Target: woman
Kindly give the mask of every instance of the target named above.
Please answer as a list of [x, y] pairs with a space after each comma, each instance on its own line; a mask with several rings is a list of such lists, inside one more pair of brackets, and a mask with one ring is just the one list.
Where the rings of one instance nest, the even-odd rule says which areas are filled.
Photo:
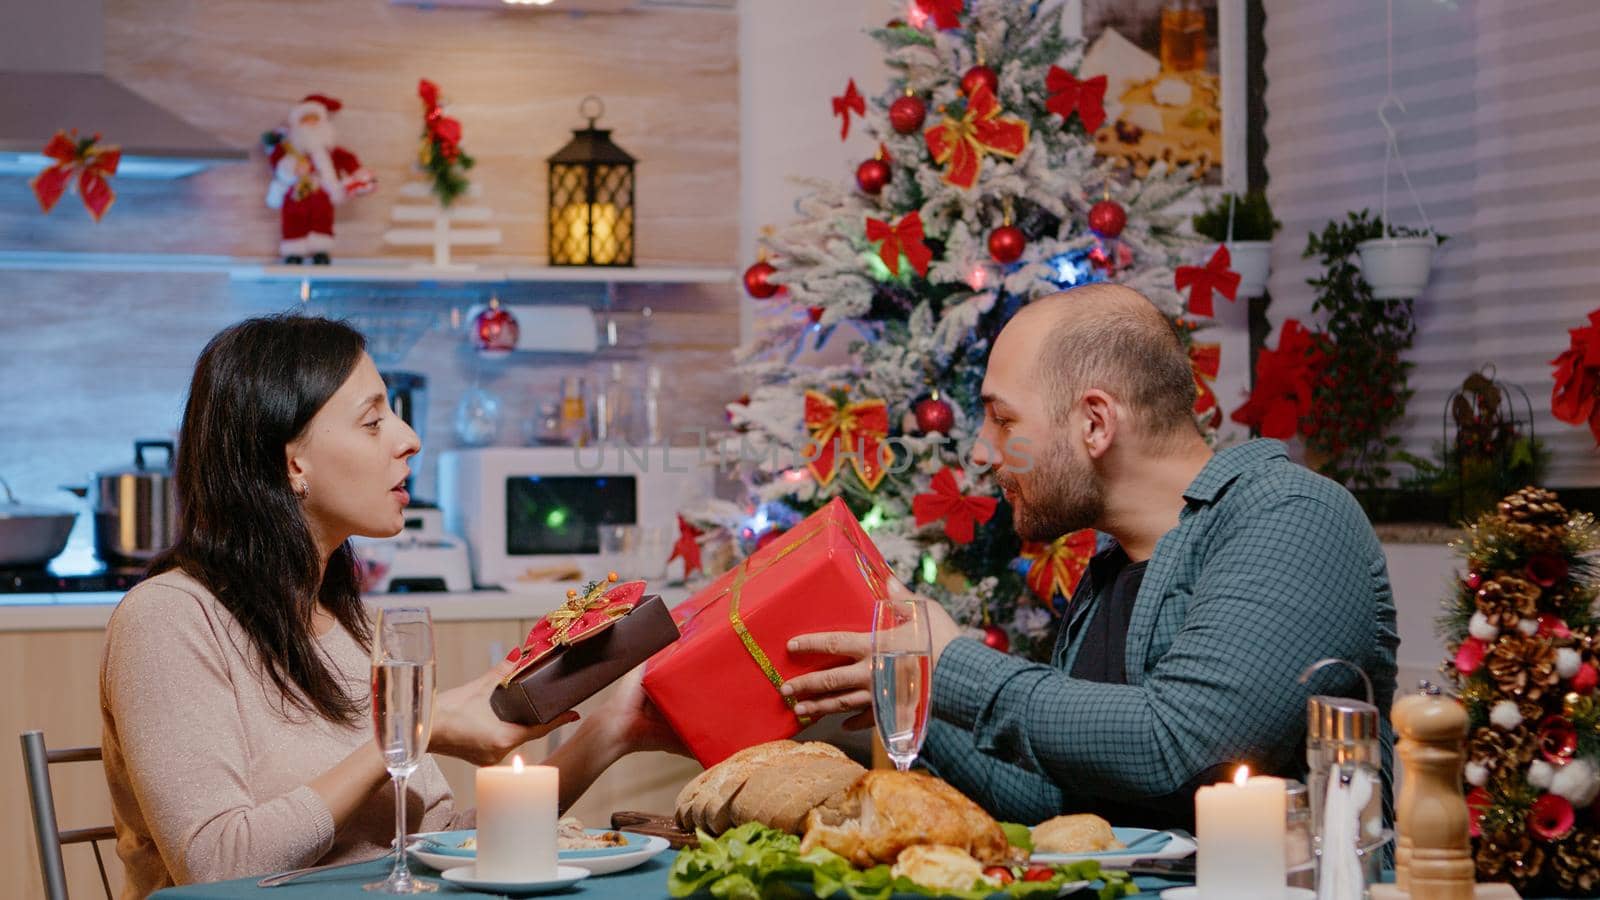
[[[180, 433], [175, 476], [182, 517], [176, 544], [150, 565], [150, 577], [125, 595], [109, 622], [101, 673], [104, 759], [129, 898], [179, 883], [219, 880], [315, 864], [377, 857], [392, 844], [395, 803], [371, 724], [369, 683], [372, 628], [361, 600], [350, 536], [391, 537], [403, 528], [408, 460], [420, 449], [416, 433], [388, 409], [386, 389], [359, 333], [341, 323], [311, 317], [279, 316], [248, 320], [217, 334], [198, 359]], [[547, 762], [561, 767], [562, 807], [569, 805], [610, 763], [631, 750], [672, 748], [670, 733], [645, 700], [635, 676]], [[500, 722], [487, 698], [507, 669], [499, 668], [437, 697], [429, 750], [483, 765], [498, 762], [518, 746], [578, 717], [571, 712], [550, 725], [532, 728]], [[472, 813], [454, 809], [448, 785], [430, 757], [408, 781], [408, 823], [418, 832], [467, 826]]]

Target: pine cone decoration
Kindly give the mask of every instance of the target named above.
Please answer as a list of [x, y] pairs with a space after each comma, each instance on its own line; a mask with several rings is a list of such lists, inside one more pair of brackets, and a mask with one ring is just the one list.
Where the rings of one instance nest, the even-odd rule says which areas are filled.
[[1479, 880], [1484, 881], [1507, 879], [1519, 885], [1524, 885], [1538, 878], [1543, 870], [1545, 852], [1525, 831], [1485, 834], [1479, 839], [1475, 859]]
[[1483, 583], [1475, 595], [1476, 608], [1490, 621], [1502, 629], [1514, 629], [1522, 618], [1537, 618], [1541, 589], [1534, 583], [1518, 576], [1509, 574], [1501, 574]]
[[1556, 883], [1564, 892], [1591, 895], [1600, 887], [1600, 832], [1584, 829], [1576, 832], [1570, 837], [1556, 846], [1549, 861], [1552, 875]]
[[1523, 700], [1538, 700], [1546, 691], [1559, 683], [1559, 675], [1556, 670], [1556, 653], [1548, 640], [1528, 637], [1515, 633], [1501, 636], [1489, 651], [1485, 664], [1496, 685], [1502, 693]]
[[1524, 769], [1533, 760], [1538, 749], [1537, 735], [1525, 724], [1509, 732], [1490, 726], [1478, 727], [1469, 738], [1467, 759], [1483, 766], [1498, 776], [1503, 770], [1520, 780]]
[[1526, 487], [1510, 495], [1499, 503], [1498, 512], [1511, 522], [1539, 525], [1565, 525], [1568, 515], [1553, 492], [1538, 487]]

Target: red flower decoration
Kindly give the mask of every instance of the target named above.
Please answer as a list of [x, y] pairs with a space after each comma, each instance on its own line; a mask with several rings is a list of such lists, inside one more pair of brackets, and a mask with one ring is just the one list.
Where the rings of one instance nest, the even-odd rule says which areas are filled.
[[1288, 319], [1282, 326], [1277, 350], [1261, 349], [1257, 358], [1254, 385], [1246, 403], [1232, 413], [1232, 420], [1258, 430], [1264, 436], [1285, 440], [1302, 431], [1312, 412], [1314, 387], [1326, 359], [1319, 346], [1319, 336], [1305, 329], [1296, 320]]
[[1551, 553], [1541, 553], [1530, 556], [1526, 566], [1526, 576], [1543, 588], [1550, 588], [1565, 580], [1569, 573], [1568, 563], [1562, 556]]
[[1571, 833], [1575, 824], [1575, 812], [1567, 799], [1558, 795], [1546, 793], [1533, 802], [1528, 818], [1528, 829], [1537, 838], [1544, 841], [1554, 841], [1563, 839]]
[[1214, 312], [1213, 291], [1220, 293], [1230, 301], [1234, 301], [1242, 277], [1231, 269], [1231, 257], [1225, 245], [1220, 245], [1204, 267], [1190, 266], [1179, 266], [1175, 273], [1175, 286], [1178, 291], [1189, 289], [1189, 311], [1196, 316], [1212, 316]]
[[1099, 75], [1081, 81], [1068, 71], [1052, 65], [1047, 72], [1046, 86], [1050, 94], [1046, 102], [1047, 109], [1061, 116], [1064, 122], [1076, 113], [1088, 133], [1094, 134], [1104, 122], [1106, 116], [1103, 103], [1107, 87], [1107, 76]]
[[892, 274], [898, 276], [900, 270], [899, 259], [902, 252], [919, 276], [926, 276], [933, 255], [932, 251], [924, 242], [924, 228], [919, 212], [914, 210], [893, 225], [871, 217], [866, 220], [865, 236], [868, 240], [875, 243], [882, 242], [879, 247], [879, 256]]
[[1576, 728], [1569, 720], [1558, 714], [1550, 714], [1540, 721], [1537, 733], [1541, 753], [1548, 762], [1557, 765], [1563, 765], [1576, 754], [1578, 738]]
[[1537, 634], [1542, 637], [1566, 638], [1571, 636], [1570, 630], [1565, 622], [1558, 616], [1552, 613], [1543, 613], [1538, 618], [1539, 627]]
[[1469, 809], [1470, 832], [1473, 837], [1481, 836], [1481, 819], [1493, 804], [1493, 798], [1484, 787], [1475, 787], [1466, 794], [1465, 801]]
[[957, 483], [954, 469], [946, 466], [932, 478], [932, 493], [914, 495], [912, 507], [916, 524], [920, 527], [941, 519], [945, 521], [944, 532], [956, 544], [965, 545], [973, 540], [976, 524], [986, 523], [993, 517], [999, 501], [991, 496], [970, 497], [962, 494]]
[[684, 560], [686, 578], [694, 571], [703, 570], [701, 551], [697, 538], [703, 533], [681, 516], [677, 516], [680, 535], [667, 562], [680, 558]]
[[1557, 419], [1572, 424], [1587, 424], [1600, 445], [1600, 309], [1588, 315], [1589, 325], [1569, 330], [1570, 347], [1549, 363], [1556, 367], [1552, 392], [1552, 412]]
[[944, 182], [963, 188], [971, 188], [978, 178], [984, 153], [992, 153], [1014, 159], [1025, 150], [1029, 132], [1027, 123], [1019, 118], [1000, 118], [1001, 106], [986, 85], [972, 93], [960, 120], [947, 115], [941, 123], [926, 130], [924, 134], [926, 144], [935, 162], [940, 165], [949, 165], [944, 176]]
[[1050, 543], [1024, 542], [1020, 557], [1032, 561], [1025, 579], [1034, 594], [1048, 604], [1056, 594], [1070, 597], [1093, 555], [1096, 543], [1096, 535], [1092, 529], [1084, 529], [1058, 538]]
[[864, 99], [851, 78], [843, 95], [832, 97], [832, 105], [833, 115], [842, 116], [841, 141], [847, 139], [850, 126], [850, 112], [860, 116], [865, 116], [865, 108]]
[[1196, 401], [1193, 408], [1195, 413], [1199, 415], [1211, 413], [1213, 427], [1220, 422], [1221, 411], [1215, 394], [1210, 382], [1216, 378], [1220, 371], [1220, 344], [1211, 343], [1201, 344], [1190, 345], [1189, 355], [1196, 387]]
[[938, 30], [956, 29], [960, 27], [959, 15], [964, 6], [964, 0], [915, 0], [916, 7], [933, 20]]
[[1455, 668], [1463, 675], [1468, 675], [1477, 670], [1482, 663], [1488, 651], [1488, 644], [1480, 639], [1469, 636], [1463, 640], [1457, 651], [1454, 661]]

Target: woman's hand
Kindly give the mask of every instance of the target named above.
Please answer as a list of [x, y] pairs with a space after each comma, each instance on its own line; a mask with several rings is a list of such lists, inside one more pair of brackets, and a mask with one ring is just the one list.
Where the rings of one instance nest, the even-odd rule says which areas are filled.
[[614, 692], [593, 712], [579, 733], [590, 730], [597, 732], [596, 740], [617, 750], [617, 759], [632, 752], [661, 751], [687, 756], [689, 752], [642, 688], [644, 666], [640, 665], [617, 682]]
[[478, 766], [495, 765], [523, 744], [543, 737], [558, 727], [578, 720], [578, 714], [571, 710], [546, 725], [526, 726], [500, 721], [490, 706], [490, 695], [500, 682], [514, 670], [515, 662], [506, 659], [473, 681], [438, 694], [435, 702], [429, 751], [458, 758]]

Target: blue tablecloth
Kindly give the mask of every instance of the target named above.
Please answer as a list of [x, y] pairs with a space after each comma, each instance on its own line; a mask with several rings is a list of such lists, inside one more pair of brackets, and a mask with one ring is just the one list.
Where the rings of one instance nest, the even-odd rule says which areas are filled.
[[[308, 900], [314, 898], [331, 900], [382, 897], [363, 890], [362, 885], [383, 879], [388, 871], [388, 860], [383, 860], [317, 874], [280, 887], [266, 889], [255, 887], [260, 876], [236, 880], [171, 888], [156, 892], [152, 897], [161, 900], [240, 900], [247, 897], [256, 900]], [[676, 853], [668, 851], [637, 868], [616, 874], [588, 878], [569, 890], [552, 896], [586, 900], [634, 900], [638, 898], [667, 898], [666, 879]], [[500, 896], [466, 889], [435, 877], [431, 870], [414, 863], [412, 871], [440, 885], [438, 896], [458, 895], [473, 896]], [[1156, 879], [1138, 878], [1141, 888], [1154, 896], [1160, 889], [1181, 883]]]

